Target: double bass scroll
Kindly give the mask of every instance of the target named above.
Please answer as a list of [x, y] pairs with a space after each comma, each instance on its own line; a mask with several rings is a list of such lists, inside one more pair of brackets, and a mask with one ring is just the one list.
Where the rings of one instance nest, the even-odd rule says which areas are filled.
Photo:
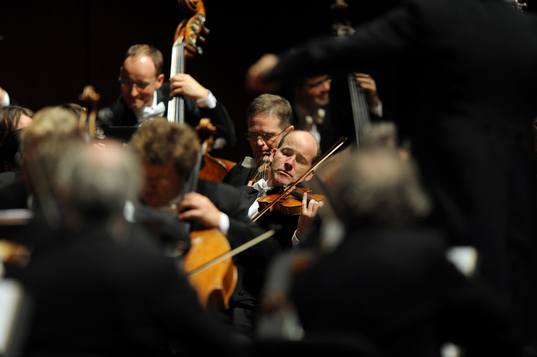
[[[172, 50], [170, 78], [178, 74], [185, 73], [185, 59], [193, 57], [197, 53], [202, 54], [203, 52], [201, 47], [196, 44], [198, 40], [203, 42], [205, 39], [199, 34], [203, 33], [208, 35], [209, 31], [205, 25], [206, 17], [205, 8], [201, 0], [178, 0], [180, 6], [185, 7], [196, 12], [193, 16], [180, 22], [176, 30]], [[169, 122], [176, 122], [180, 124], [184, 124], [184, 99], [181, 97], [174, 97], [170, 99], [168, 107], [168, 113], [167, 117]]]

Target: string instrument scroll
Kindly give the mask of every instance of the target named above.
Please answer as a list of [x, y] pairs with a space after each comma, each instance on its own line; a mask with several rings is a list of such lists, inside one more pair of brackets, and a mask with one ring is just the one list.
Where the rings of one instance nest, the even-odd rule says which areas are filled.
[[[176, 30], [172, 50], [170, 78], [178, 74], [185, 73], [185, 59], [193, 57], [197, 53], [202, 54], [203, 52], [201, 47], [197, 45], [197, 40], [204, 41], [206, 40], [199, 34], [203, 33], [208, 35], [209, 31], [205, 25], [206, 17], [205, 8], [201, 0], [178, 0], [179, 5], [188, 8], [196, 13], [191, 18], [181, 21]], [[184, 124], [184, 99], [181, 97], [174, 97], [170, 99], [168, 107], [168, 121]]]
[[[178, 0], [179, 5], [194, 12], [193, 16], [180, 22], [175, 33], [172, 51], [170, 78], [176, 75], [185, 73], [185, 59], [194, 57], [197, 54], [202, 54], [204, 50], [196, 43], [205, 41], [201, 34], [207, 35], [209, 31], [205, 25], [206, 17], [206, 13], [204, 5], [201, 0]], [[206, 145], [203, 151], [203, 165], [199, 172], [201, 179], [221, 182], [229, 170], [236, 164], [228, 160], [219, 159], [207, 154], [211, 149], [223, 147], [221, 139], [213, 141], [212, 137], [216, 129], [207, 118], [203, 118], [196, 129], [200, 138]], [[183, 96], [175, 96], [170, 99], [168, 107], [168, 112], [167, 117], [168, 121], [183, 124], [185, 123], [184, 114], [185, 108]]]
[[79, 124], [79, 128], [81, 132], [85, 133], [87, 138], [91, 140], [96, 137], [96, 122], [98, 102], [100, 99], [100, 95], [96, 93], [93, 86], [89, 85], [84, 87], [82, 94], [78, 95], [80, 100], [89, 102], [91, 106], [91, 111], [88, 112], [87, 107], [86, 110], [80, 117]]
[[[370, 124], [369, 108], [364, 90], [353, 72], [347, 75], [349, 90], [354, 122], [355, 130], [356, 146], [359, 147], [361, 133], [364, 127]], [[355, 32], [347, 18], [343, 15], [343, 11], [347, 9], [348, 7], [344, 0], [336, 0], [336, 2], [330, 7], [337, 11], [340, 16], [338, 20], [333, 24], [333, 28], [338, 38], [339, 37], [347, 36]]]

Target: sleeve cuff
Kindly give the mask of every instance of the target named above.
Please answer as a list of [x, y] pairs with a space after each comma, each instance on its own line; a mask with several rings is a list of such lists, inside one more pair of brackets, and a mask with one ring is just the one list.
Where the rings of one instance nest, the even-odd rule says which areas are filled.
[[384, 117], [383, 116], [383, 108], [382, 103], [379, 99], [379, 104], [375, 107], [374, 108], [370, 108], [370, 111], [374, 114], [380, 118]]
[[202, 108], [214, 109], [216, 106], [217, 101], [215, 97], [210, 90], [208, 90], [209, 94], [206, 98], [202, 99], [196, 101], [197, 105]]
[[9, 106], [10, 104], [10, 98], [7, 92], [8, 91], [3, 92], [5, 93], [3, 100], [0, 103], [0, 107], [3, 106]]
[[296, 234], [296, 229], [294, 233], [293, 232], [292, 242], [293, 246], [299, 245], [300, 242]]
[[222, 212], [220, 212], [220, 218], [219, 227], [223, 234], [227, 236], [229, 231], [230, 223], [229, 217], [224, 213]]

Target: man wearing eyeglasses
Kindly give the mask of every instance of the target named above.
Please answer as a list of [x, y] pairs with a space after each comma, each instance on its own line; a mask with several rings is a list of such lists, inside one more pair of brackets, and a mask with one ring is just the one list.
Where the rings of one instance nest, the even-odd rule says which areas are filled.
[[[318, 140], [323, 153], [329, 150], [337, 141], [341, 136], [349, 136], [355, 132], [353, 119], [349, 112], [342, 110], [340, 103], [336, 103], [331, 96], [331, 88], [332, 78], [326, 74], [318, 76], [301, 78], [302, 80], [292, 84], [285, 95], [290, 100], [292, 104], [296, 128], [308, 131]], [[372, 77], [368, 74], [356, 73], [355, 78], [364, 90], [369, 108], [370, 115], [376, 119], [383, 117], [382, 108], [382, 104], [378, 96], [376, 87], [376, 83]]]
[[102, 109], [99, 113], [99, 118], [103, 126], [137, 126], [148, 120], [166, 116], [169, 98], [176, 96], [183, 96], [185, 108], [185, 122], [193, 127], [197, 126], [201, 118], [209, 118], [216, 129], [215, 138], [223, 138], [229, 147], [234, 146], [236, 141], [234, 125], [225, 108], [208, 89], [204, 87], [188, 74], [178, 74], [171, 78], [168, 84], [164, 81], [165, 77], [162, 72], [163, 64], [162, 53], [157, 49], [148, 45], [132, 45], [126, 53], [125, 59], [120, 69], [119, 79], [121, 90], [121, 96], [107, 108]]
[[294, 130], [292, 123], [293, 119], [293, 113], [290, 103], [285, 99], [277, 95], [269, 94], [262, 94], [254, 99], [247, 110], [247, 131], [245, 134], [252, 150], [253, 157], [246, 156], [243, 160], [233, 167], [228, 174], [224, 177], [223, 182], [239, 187], [247, 185], [252, 187], [255, 183], [255, 173], [261, 169], [261, 163], [268, 162], [272, 149], [277, 148], [283, 136], [287, 133]]

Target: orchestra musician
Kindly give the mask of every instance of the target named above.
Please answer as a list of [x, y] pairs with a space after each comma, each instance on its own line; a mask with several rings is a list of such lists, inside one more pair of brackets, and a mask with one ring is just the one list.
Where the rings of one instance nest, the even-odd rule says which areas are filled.
[[140, 355], [163, 356], [217, 353], [226, 356], [247, 356], [249, 342], [239, 333], [211, 317], [198, 301], [196, 294], [183, 274], [178, 273], [174, 262], [165, 256], [146, 231], [126, 221], [123, 216], [125, 201], [136, 201], [143, 181], [140, 162], [136, 156], [120, 144], [108, 141], [105, 149], [78, 141], [55, 141], [49, 145], [58, 147], [56, 152], [60, 153], [51, 184], [57, 198], [58, 208], [61, 212], [62, 224], [54, 229], [36, 219], [26, 226], [22, 235], [39, 236], [39, 245], [34, 248], [27, 266], [12, 266], [7, 271], [7, 277], [20, 281], [32, 302], [27, 338], [23, 347], [24, 355]]
[[[442, 232], [422, 226], [423, 220], [431, 209], [431, 202], [419, 181], [419, 173], [413, 160], [403, 159], [394, 147], [381, 144], [356, 151], [345, 162], [345, 169], [340, 172], [330, 196], [335, 214], [345, 227], [345, 236], [335, 248], [318, 251], [302, 271], [289, 271], [291, 284], [288, 295], [297, 312], [307, 340], [309, 335], [362, 337], [377, 349], [379, 356], [441, 356], [441, 348], [446, 343], [455, 341], [464, 349], [469, 341], [483, 355], [497, 355], [489, 344], [490, 338], [498, 338], [506, 331], [507, 319], [500, 300], [496, 300], [487, 287], [463, 275], [448, 259], [446, 239]], [[480, 273], [470, 270], [475, 275]]]
[[[260, 179], [252, 186], [243, 186], [239, 188], [243, 195], [243, 199], [248, 205], [248, 216], [253, 219], [261, 210], [258, 199], [267, 195], [279, 193], [286, 186], [294, 183], [309, 170], [321, 155], [319, 145], [313, 135], [308, 132], [294, 130], [285, 134], [281, 140], [277, 148], [272, 149], [269, 159], [270, 165], [270, 171], [267, 179]], [[301, 214], [287, 216], [278, 211], [264, 213], [257, 221], [261, 226], [267, 227], [272, 224], [278, 224], [283, 227], [276, 235], [282, 249], [287, 248], [299, 243], [301, 235], [323, 203], [312, 199], [309, 203], [303, 198]], [[316, 170], [312, 170], [302, 181], [307, 183], [313, 176]]]
[[217, 130], [213, 137], [224, 139], [228, 147], [234, 146], [236, 142], [235, 130], [234, 125], [223, 104], [217, 100], [213, 93], [199, 83], [189, 74], [181, 73], [176, 75], [165, 82], [165, 76], [162, 72], [163, 68], [163, 56], [159, 50], [146, 44], [137, 44], [130, 47], [127, 51], [122, 65], [120, 69], [119, 79], [121, 91], [119, 98], [107, 107], [100, 110], [98, 118], [103, 126], [137, 126], [149, 119], [161, 117], [166, 117], [169, 99], [175, 96], [183, 96], [185, 101], [185, 122], [196, 128], [201, 118], [209, 118]]
[[[288, 81], [279, 93], [290, 101], [293, 109], [294, 124], [297, 129], [305, 130], [311, 132], [320, 144], [322, 153], [326, 152], [341, 137], [355, 132], [355, 123], [349, 112], [343, 109], [342, 100], [337, 100], [332, 90], [332, 77], [326, 74], [316, 76], [306, 77]], [[363, 88], [371, 120], [379, 121], [383, 117], [383, 105], [379, 98], [375, 81], [369, 74], [355, 73], [356, 83]]]
[[293, 121], [293, 115], [291, 106], [285, 98], [272, 94], [263, 94], [256, 97], [250, 105], [247, 111], [247, 131], [246, 136], [252, 150], [253, 159], [248, 156], [234, 166], [226, 175], [222, 182], [228, 183], [236, 187], [247, 185], [252, 186], [255, 182], [250, 182], [252, 178], [258, 171], [268, 170], [261, 165], [268, 162], [272, 149], [277, 148], [282, 137], [287, 133], [294, 130]]
[[[128, 145], [141, 158], [145, 176], [145, 183], [141, 197], [144, 204], [156, 209], [160, 209], [183, 221], [196, 221], [200, 225], [199, 229], [219, 229], [227, 238], [232, 249], [236, 248], [266, 231], [252, 222], [247, 215], [248, 206], [241, 199], [241, 193], [232, 186], [219, 182], [200, 180], [196, 187], [185, 193], [189, 175], [194, 169], [200, 148], [195, 131], [187, 125], [172, 123], [164, 119], [155, 119], [142, 124], [133, 135]], [[237, 255], [234, 260], [238, 270], [238, 282], [230, 301], [230, 310], [217, 312], [240, 331], [248, 335], [252, 333], [265, 266], [279, 250], [278, 244], [272, 237]]]
[[[260, 90], [275, 90], [278, 83], [266, 81], [335, 70], [351, 71], [367, 64], [392, 64], [404, 60], [405, 69], [401, 76], [406, 89], [400, 93], [402, 105], [399, 112], [401, 136], [411, 139], [413, 153], [421, 169], [424, 181], [433, 198], [435, 209], [429, 220], [431, 224], [447, 232], [451, 244], [474, 246], [483, 258], [480, 278], [491, 283], [506, 300], [506, 304], [511, 310], [512, 328], [504, 340], [490, 340], [501, 351], [502, 345], [516, 344], [520, 350], [536, 350], [537, 341], [537, 244], [535, 176], [534, 139], [531, 124], [536, 115], [537, 75], [534, 64], [537, 60], [537, 47], [534, 15], [521, 13], [502, 0], [453, 1], [449, 0], [411, 0], [356, 29], [355, 33], [342, 39], [317, 39], [307, 44], [300, 50], [278, 56], [262, 57], [261, 61], [251, 67], [251, 85]], [[414, 98], [420, 98], [418, 106]]]
[[[57, 140], [68, 140], [75, 139], [82, 140], [82, 135], [79, 126], [79, 122], [77, 116], [67, 109], [60, 106], [46, 107], [36, 112], [29, 125], [25, 127], [21, 136], [22, 145], [21, 158], [21, 174], [16, 176], [14, 181], [0, 188], [0, 209], [14, 209], [18, 208], [29, 209], [35, 209], [38, 199], [34, 190], [34, 185], [40, 183], [41, 178], [31, 176], [36, 173], [31, 170], [35, 168], [34, 158], [41, 148]], [[41, 165], [38, 161], [36, 165]], [[11, 107], [7, 107], [3, 109], [8, 109]]]

